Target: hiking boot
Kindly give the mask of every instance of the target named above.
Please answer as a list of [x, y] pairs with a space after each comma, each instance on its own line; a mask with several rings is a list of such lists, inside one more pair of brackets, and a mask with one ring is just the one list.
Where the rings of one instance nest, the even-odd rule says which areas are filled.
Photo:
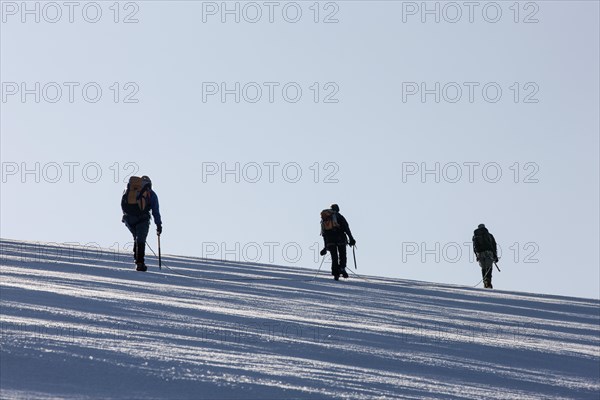
[[334, 280], [338, 281], [339, 279], [339, 275], [335, 274], [337, 275], [334, 275]]
[[349, 276], [345, 268], [344, 267], [341, 271], [343, 278], [348, 278]]
[[140, 271], [144, 272], [147, 271], [147, 266], [143, 263], [137, 263], [136, 266], [136, 271]]

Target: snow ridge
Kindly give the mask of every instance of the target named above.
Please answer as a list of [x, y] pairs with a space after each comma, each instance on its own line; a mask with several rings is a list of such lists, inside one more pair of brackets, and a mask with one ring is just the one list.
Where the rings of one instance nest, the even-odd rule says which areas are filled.
[[334, 282], [325, 265], [319, 275], [311, 269], [241, 263], [176, 256], [163, 256], [166, 267], [159, 271], [155, 259], [149, 258], [149, 272], [134, 272], [131, 255], [81, 247], [33, 243], [1, 239], [0, 244], [0, 298], [1, 302], [0, 395], [2, 399], [98, 398], [111, 399], [344, 399], [400, 398], [409, 399], [598, 399], [600, 394], [600, 301], [589, 299], [486, 290], [405, 280], [352, 276], [346, 281]]

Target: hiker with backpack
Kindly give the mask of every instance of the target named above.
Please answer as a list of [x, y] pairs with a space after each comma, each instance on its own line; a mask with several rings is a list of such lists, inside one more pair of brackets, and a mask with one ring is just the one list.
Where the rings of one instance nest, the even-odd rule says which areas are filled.
[[162, 222], [159, 210], [159, 204], [157, 195], [152, 189], [152, 182], [148, 176], [136, 177], [132, 176], [122, 197], [121, 206], [123, 213], [122, 221], [133, 235], [134, 243], [134, 258], [137, 271], [147, 271], [144, 258], [145, 254], [146, 240], [150, 226], [150, 210], [157, 228], [157, 233], [159, 237], [162, 232]]
[[498, 262], [497, 249], [497, 245], [494, 237], [483, 224], [479, 224], [477, 229], [474, 231], [473, 242], [473, 249], [482, 272], [484, 287], [492, 289], [492, 278], [493, 264]]
[[321, 211], [321, 234], [323, 237], [325, 247], [320, 252], [321, 256], [325, 256], [328, 250], [330, 252], [332, 261], [331, 272], [335, 280], [339, 280], [340, 275], [348, 279], [348, 274], [346, 270], [347, 258], [346, 245], [354, 246], [356, 242], [352, 235], [347, 221], [339, 212], [339, 206], [336, 204], [332, 204], [329, 209]]

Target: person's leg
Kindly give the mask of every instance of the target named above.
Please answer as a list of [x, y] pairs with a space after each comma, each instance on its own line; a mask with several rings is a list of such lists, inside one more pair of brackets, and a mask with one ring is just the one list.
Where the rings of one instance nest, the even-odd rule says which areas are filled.
[[134, 262], [137, 262], [138, 257], [137, 254], [137, 249], [136, 238], [134, 234], [133, 238], [134, 242], [133, 248], [134, 258]]
[[145, 252], [146, 242], [147, 236], [149, 231], [150, 221], [140, 221], [136, 226], [136, 237], [135, 241], [136, 253], [136, 263], [138, 267], [145, 266]]
[[479, 263], [481, 269], [482, 279], [484, 285], [487, 289], [487, 276], [488, 276], [486, 264], [485, 252], [480, 252], [482, 253], [478, 253], [478, 265]]
[[133, 256], [134, 262], [137, 262], [137, 254], [136, 235], [136, 231], [135, 226], [132, 226], [127, 223], [125, 218], [124, 216], [125, 225], [132, 235], [133, 241]]
[[481, 269], [482, 279], [485, 280], [487, 276], [486, 271], [484, 260], [482, 255], [478, 256], [480, 257], [478, 261], [479, 264]]
[[330, 253], [332, 261], [332, 267], [331, 265], [332, 275], [337, 278], [338, 278], [340, 274], [339, 269], [339, 262], [337, 245], [333, 244], [334, 245], [328, 245], [327, 248]]
[[483, 282], [485, 288], [490, 288], [492, 287], [491, 283], [493, 266], [493, 254], [489, 251], [485, 251], [479, 254], [479, 262], [482, 272]]
[[347, 251], [346, 246], [345, 244], [341, 244], [337, 246], [339, 254], [339, 269], [340, 273], [344, 278], [348, 278], [348, 274], [346, 270], [347, 262]]
[[493, 263], [493, 256], [491, 253], [487, 259], [486, 267], [487, 269], [487, 278], [488, 288], [493, 288], [492, 283]]

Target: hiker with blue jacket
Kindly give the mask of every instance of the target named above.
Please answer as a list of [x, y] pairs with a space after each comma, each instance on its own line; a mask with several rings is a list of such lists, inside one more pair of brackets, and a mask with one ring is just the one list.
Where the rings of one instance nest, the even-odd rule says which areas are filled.
[[147, 271], [144, 258], [145, 254], [146, 240], [149, 231], [150, 223], [150, 212], [152, 212], [152, 216], [156, 225], [158, 235], [162, 234], [162, 222], [159, 210], [159, 202], [156, 194], [152, 189], [152, 182], [148, 176], [136, 177], [131, 176], [125, 193], [122, 195], [121, 206], [123, 213], [122, 221], [127, 227], [133, 236], [134, 242], [134, 258], [137, 271]]
[[347, 258], [346, 245], [354, 246], [356, 242], [351, 233], [348, 222], [339, 212], [339, 206], [336, 204], [332, 204], [329, 209], [321, 211], [321, 234], [323, 237], [325, 247], [319, 252], [323, 257], [329, 250], [332, 261], [331, 272], [335, 280], [339, 280], [340, 275], [348, 279], [348, 274], [346, 270]]

